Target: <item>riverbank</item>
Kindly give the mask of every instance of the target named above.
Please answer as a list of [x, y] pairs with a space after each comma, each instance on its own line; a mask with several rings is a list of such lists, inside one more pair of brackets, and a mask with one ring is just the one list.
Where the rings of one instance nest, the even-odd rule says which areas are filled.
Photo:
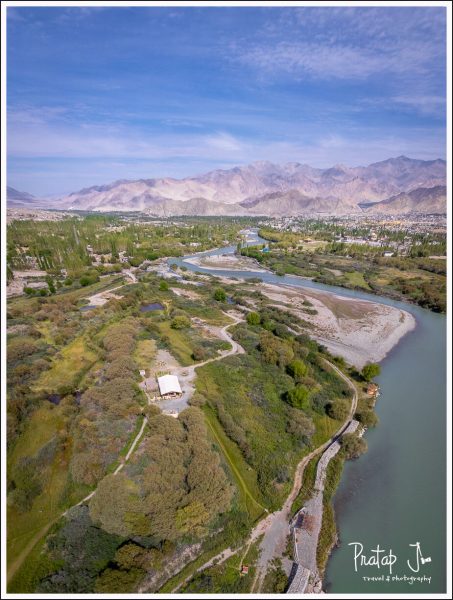
[[253, 259], [232, 254], [217, 254], [212, 255], [200, 255], [189, 258], [185, 258], [184, 261], [195, 266], [203, 268], [207, 268], [214, 271], [222, 271], [226, 269], [236, 271], [247, 271], [257, 273], [264, 273], [268, 270], [259, 267], [257, 262]]
[[[360, 460], [347, 463], [334, 499], [336, 524], [342, 541], [340, 546], [334, 546], [324, 574], [324, 587], [330, 593], [350, 593], [352, 588], [364, 593], [383, 594], [382, 584], [366, 582], [351, 567], [351, 557], [347, 542], [351, 540], [360, 540], [371, 547], [378, 540], [384, 540], [403, 556], [407, 551], [408, 531], [430, 548], [435, 557], [429, 568], [433, 578], [433, 585], [419, 584], [409, 587], [401, 584], [387, 585], [385, 592], [404, 593], [417, 588], [417, 592], [441, 591], [445, 589], [445, 507], [443, 501], [445, 490], [445, 478], [441, 477], [445, 464], [445, 437], [439, 434], [445, 423], [445, 317], [410, 303], [378, 295], [374, 302], [373, 291], [352, 290], [342, 286], [327, 290], [326, 285], [292, 275], [278, 277], [269, 270], [262, 275], [263, 282], [292, 290], [302, 296], [312, 293], [328, 293], [342, 299], [344, 307], [353, 307], [356, 300], [393, 308], [411, 316], [388, 345], [382, 365], [382, 374], [376, 379], [385, 394], [384, 401], [379, 403], [377, 409], [381, 427], [366, 434], [369, 450]], [[255, 275], [224, 270], [221, 274], [227, 284], [236, 282], [232, 278], [250, 279]], [[421, 439], [429, 440], [430, 452], [426, 452], [426, 445], [419, 444]], [[431, 514], [431, 519], [420, 519], [420, 514]], [[417, 418], [407, 419], [407, 413], [417, 414]], [[303, 318], [309, 322], [310, 315], [303, 313]], [[205, 273], [220, 274], [206, 268]], [[187, 265], [190, 270], [195, 270], [194, 266]], [[404, 335], [412, 329], [410, 336]], [[261, 284], [257, 289], [264, 290]]]
[[368, 362], [380, 362], [398, 343], [402, 337], [416, 327], [416, 321], [409, 312], [386, 305], [355, 298], [345, 298], [330, 292], [324, 292], [310, 288], [298, 289], [292, 286], [261, 283], [255, 288], [281, 308], [287, 310], [308, 323], [310, 327], [309, 335], [328, 349], [332, 354], [340, 356], [360, 370]]

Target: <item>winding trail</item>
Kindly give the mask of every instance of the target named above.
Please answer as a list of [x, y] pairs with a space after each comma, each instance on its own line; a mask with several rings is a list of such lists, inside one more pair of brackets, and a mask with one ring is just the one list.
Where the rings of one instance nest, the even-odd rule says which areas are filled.
[[350, 378], [345, 375], [336, 365], [326, 359], [323, 359], [327, 365], [335, 371], [347, 384], [353, 392], [351, 404], [348, 417], [338, 431], [328, 440], [303, 458], [298, 465], [296, 469], [293, 487], [281, 509], [269, 515], [264, 521], [268, 521], [264, 537], [260, 546], [261, 553], [258, 561], [255, 579], [252, 586], [251, 592], [259, 593], [269, 564], [276, 556], [281, 556], [286, 547], [289, 523], [291, 516], [291, 507], [299, 492], [302, 482], [303, 474], [308, 463], [315, 457], [322, 453], [334, 442], [338, 439], [349, 425], [356, 410], [358, 398], [357, 388]]
[[189, 402], [195, 391], [194, 382], [196, 375], [196, 370], [210, 363], [221, 360], [232, 355], [245, 353], [244, 348], [237, 343], [228, 332], [228, 329], [245, 320], [229, 312], [222, 311], [224, 315], [233, 320], [233, 323], [229, 323], [223, 327], [218, 332], [220, 338], [226, 341], [231, 345], [230, 349], [222, 351], [219, 355], [189, 366], [180, 366], [172, 370], [173, 374], [177, 375], [183, 389], [183, 393], [180, 398], [167, 400], [160, 400], [158, 404], [164, 414], [175, 416], [180, 412], [189, 406]]
[[[71, 509], [87, 502], [96, 494], [96, 488], [87, 495], [87, 496], [71, 507], [66, 510], [38, 531], [8, 569], [7, 574], [7, 582], [9, 583], [22, 565], [29, 554], [35, 546], [57, 521], [62, 517], [66, 516]], [[186, 370], [190, 369], [193, 373], [193, 379], [195, 376], [195, 369], [204, 365], [227, 357], [234, 354], [244, 353], [245, 351], [230, 335], [227, 330], [231, 327], [242, 321], [242, 319], [226, 312], [223, 313], [235, 321], [225, 326], [220, 330], [222, 338], [229, 342], [232, 347], [230, 350], [225, 351], [220, 355], [197, 364], [181, 369]], [[148, 421], [145, 415], [141, 428], [133, 440], [128, 452], [113, 473], [115, 475], [122, 470], [136, 449], [143, 434]], [[130, 284], [125, 284], [119, 287], [122, 287]], [[147, 393], [148, 403], [150, 400]]]
[[[253, 528], [245, 544], [247, 548], [262, 535], [264, 535], [260, 545], [260, 553], [255, 576], [250, 593], [259, 593], [269, 564], [276, 557], [281, 556], [286, 547], [286, 542], [289, 531], [289, 524], [291, 517], [291, 507], [299, 492], [305, 468], [312, 459], [326, 450], [343, 434], [350, 424], [357, 407], [358, 397], [357, 389], [353, 381], [338, 368], [335, 364], [324, 358], [325, 363], [337, 373], [347, 384], [352, 391], [352, 398], [349, 413], [343, 424], [332, 437], [303, 458], [296, 467], [293, 486], [281, 509], [269, 514]], [[215, 561], [222, 562], [239, 552], [244, 546], [234, 549], [230, 547], [223, 550], [200, 567], [196, 569], [181, 582], [172, 589], [171, 594], [176, 592], [197, 573], [211, 566]]]

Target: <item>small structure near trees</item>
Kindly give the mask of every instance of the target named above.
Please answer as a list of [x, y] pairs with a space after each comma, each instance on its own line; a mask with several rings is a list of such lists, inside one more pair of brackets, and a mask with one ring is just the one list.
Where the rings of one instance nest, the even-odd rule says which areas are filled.
[[371, 396], [372, 397], [377, 397], [379, 394], [379, 386], [375, 383], [369, 383], [367, 386], [367, 392], [366, 390], [367, 395]]
[[174, 375], [167, 374], [157, 378], [157, 380], [161, 397], [165, 399], [172, 398], [176, 398], [182, 395], [182, 390], [179, 383], [178, 377]]

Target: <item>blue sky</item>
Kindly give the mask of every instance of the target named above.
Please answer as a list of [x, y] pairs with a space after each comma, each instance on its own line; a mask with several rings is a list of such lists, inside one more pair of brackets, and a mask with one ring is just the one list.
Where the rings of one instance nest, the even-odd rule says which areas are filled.
[[445, 158], [445, 7], [357, 8], [345, 7], [233, 8], [195, 7], [83, 8], [9, 7], [7, 13], [8, 185], [38, 195], [60, 194], [122, 178], [181, 177], [259, 160], [278, 162], [296, 161], [323, 168], [338, 163], [355, 166], [403, 154], [420, 159]]

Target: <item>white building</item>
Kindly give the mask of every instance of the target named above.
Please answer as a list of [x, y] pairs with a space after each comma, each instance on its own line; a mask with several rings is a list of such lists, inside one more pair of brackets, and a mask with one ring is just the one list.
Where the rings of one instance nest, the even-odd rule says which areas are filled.
[[160, 395], [164, 398], [172, 398], [180, 396], [182, 392], [177, 376], [173, 375], [163, 375], [165, 376], [158, 377], [157, 380], [160, 392]]

